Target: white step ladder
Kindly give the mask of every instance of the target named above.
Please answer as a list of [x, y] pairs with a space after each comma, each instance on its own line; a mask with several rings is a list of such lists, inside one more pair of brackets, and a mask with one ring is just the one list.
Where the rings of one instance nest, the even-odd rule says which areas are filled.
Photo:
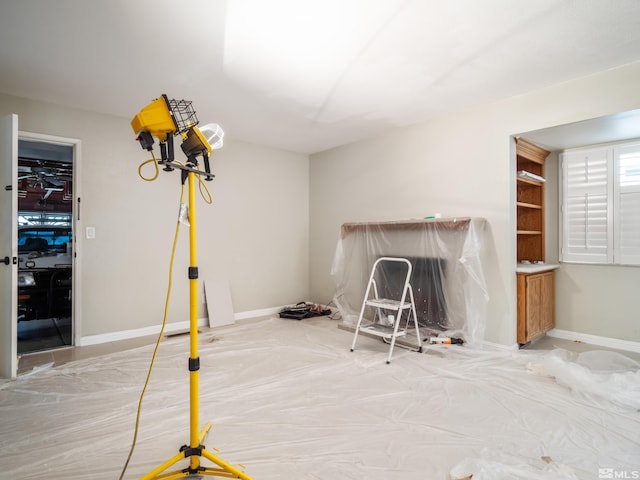
[[[412, 264], [407, 258], [391, 257], [380, 257], [373, 265], [358, 319], [351, 348], [353, 353], [360, 332], [380, 337], [390, 345], [387, 362], [390, 363], [394, 346], [397, 338], [415, 334], [417, 341], [416, 351], [422, 352], [422, 342], [419, 332], [413, 292], [410, 282], [412, 271]], [[406, 272], [401, 297], [396, 299], [380, 298], [376, 279], [384, 279], [383, 268], [393, 262], [406, 264]], [[374, 308], [374, 320], [363, 323], [365, 311], [368, 307]], [[410, 326], [411, 315], [413, 318], [413, 330]], [[404, 321], [404, 327], [400, 327]]]

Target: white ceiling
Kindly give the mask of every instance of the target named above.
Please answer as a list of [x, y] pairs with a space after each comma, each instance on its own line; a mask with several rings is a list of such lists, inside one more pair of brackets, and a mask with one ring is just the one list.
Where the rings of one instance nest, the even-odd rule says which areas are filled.
[[439, 114], [497, 100], [640, 60], [640, 0], [253, 0], [55, 0], [0, 0], [0, 92], [130, 118], [162, 92], [172, 98], [192, 100], [201, 123], [218, 122], [229, 137], [308, 154], [378, 134], [389, 128], [419, 122]]

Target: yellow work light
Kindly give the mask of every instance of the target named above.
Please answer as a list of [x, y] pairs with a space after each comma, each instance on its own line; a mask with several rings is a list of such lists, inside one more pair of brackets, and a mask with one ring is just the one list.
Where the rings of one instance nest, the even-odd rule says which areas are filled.
[[155, 100], [145, 107], [135, 116], [131, 122], [132, 128], [136, 134], [147, 133], [153, 137], [157, 137], [161, 142], [166, 141], [168, 134], [174, 135], [178, 130], [178, 126], [173, 117], [172, 111], [167, 96], [163, 94], [162, 97]]
[[[144, 163], [151, 162], [163, 164], [165, 172], [180, 169], [183, 193], [185, 182], [188, 186], [188, 204], [186, 208], [189, 231], [189, 245], [190, 249], [188, 274], [189, 284], [189, 326], [190, 342], [188, 363], [189, 377], [189, 443], [181, 447], [176, 455], [142, 477], [141, 480], [167, 480], [183, 478], [199, 479], [203, 476], [213, 476], [246, 480], [253, 479], [243, 471], [242, 467], [229, 464], [205, 448], [203, 443], [211, 426], [211, 422], [207, 423], [203, 429], [199, 431], [199, 379], [200, 361], [198, 353], [198, 270], [196, 252], [195, 178], [208, 180], [212, 180], [213, 176], [210, 171], [209, 158], [212, 150], [222, 147], [224, 132], [217, 124], [208, 124], [198, 129], [198, 121], [191, 101], [181, 100], [171, 100], [164, 94], [142, 109], [131, 121], [131, 125], [142, 148], [152, 152], [153, 158]], [[181, 148], [187, 157], [187, 163], [174, 161], [173, 137], [179, 135], [182, 140]], [[161, 152], [161, 160], [157, 160], [153, 153], [154, 137], [159, 140]], [[138, 424], [136, 420], [136, 431], [131, 449], [120, 478], [123, 478], [134, 448]], [[168, 472], [166, 470], [183, 460], [188, 460], [189, 466]], [[214, 463], [215, 467], [206, 467], [200, 464], [203, 457]], [[198, 169], [198, 157], [203, 157], [205, 170]], [[182, 219], [184, 205], [181, 198], [179, 226]], [[142, 403], [141, 396], [138, 409], [138, 416]]]
[[222, 147], [224, 132], [218, 124], [208, 124], [199, 128], [196, 114], [191, 101], [170, 99], [163, 94], [143, 108], [131, 121], [131, 125], [142, 148], [149, 151], [153, 151], [154, 137], [158, 139], [160, 145], [161, 157], [159, 163], [165, 165], [164, 171], [171, 171], [179, 165], [174, 162], [174, 153], [173, 136], [181, 135], [182, 143], [181, 147], [188, 160], [187, 167], [180, 167], [183, 171], [198, 166], [197, 157], [203, 157], [205, 170], [196, 170], [196, 173], [204, 174], [205, 180], [212, 180], [213, 176], [210, 171], [209, 159], [212, 150]]

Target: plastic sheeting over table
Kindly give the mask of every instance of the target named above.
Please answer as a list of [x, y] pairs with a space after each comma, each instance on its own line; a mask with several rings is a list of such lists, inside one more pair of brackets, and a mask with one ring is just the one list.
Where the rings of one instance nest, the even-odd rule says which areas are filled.
[[[585, 380], [594, 364], [591, 358], [581, 362], [581, 382], [571, 385], [553, 379], [576, 366], [571, 355], [543, 352], [491, 352], [456, 346], [432, 346], [421, 354], [398, 348], [391, 365], [384, 363], [388, 346], [378, 339], [363, 338], [355, 352], [349, 352], [352, 335], [324, 316], [302, 321], [272, 319], [227, 326], [200, 334], [200, 423], [214, 422], [205, 444], [210, 451], [219, 447], [221, 458], [232, 464], [241, 463], [255, 480], [306, 479], [428, 480], [460, 478], [473, 474], [473, 479], [597, 479], [600, 467], [632, 472], [640, 468], [640, 415], [636, 407], [599, 391], [580, 396], [581, 385], [607, 380], [606, 365], [599, 362], [591, 382]], [[1, 479], [34, 479], [117, 480], [132, 440], [137, 401], [153, 348], [149, 346], [34, 372], [0, 384], [0, 447], [2, 454]], [[188, 442], [188, 336], [163, 341], [143, 406], [138, 444], [125, 478], [138, 478], [177, 453], [179, 447]], [[607, 363], [629, 383], [630, 397], [640, 386], [636, 362], [610, 358]], [[544, 369], [551, 354], [552, 375]]]
[[[462, 338], [468, 343], [478, 345], [484, 338], [488, 297], [481, 257], [484, 241], [483, 237], [486, 221], [481, 218], [450, 218], [413, 220], [367, 223], [346, 223], [342, 225], [340, 238], [337, 245], [331, 272], [335, 285], [334, 302], [338, 308], [346, 325], [352, 326], [356, 325], [372, 266], [377, 259], [384, 256], [407, 258], [412, 262], [413, 271], [411, 282], [414, 294], [419, 324], [423, 327], [421, 336], [437, 334]], [[401, 285], [397, 276], [390, 270], [382, 274], [377, 283], [387, 289], [381, 296], [389, 295], [395, 298], [400, 298]], [[374, 312], [366, 311], [364, 317], [372, 318]]]

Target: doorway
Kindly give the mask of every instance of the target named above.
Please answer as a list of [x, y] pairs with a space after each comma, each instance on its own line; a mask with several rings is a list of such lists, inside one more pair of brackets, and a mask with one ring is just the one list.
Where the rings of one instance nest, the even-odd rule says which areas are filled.
[[73, 269], [74, 260], [73, 203], [74, 145], [34, 138], [18, 138], [18, 175], [17, 180], [18, 212], [17, 218], [18, 236], [17, 347], [18, 354], [28, 353], [73, 345]]

